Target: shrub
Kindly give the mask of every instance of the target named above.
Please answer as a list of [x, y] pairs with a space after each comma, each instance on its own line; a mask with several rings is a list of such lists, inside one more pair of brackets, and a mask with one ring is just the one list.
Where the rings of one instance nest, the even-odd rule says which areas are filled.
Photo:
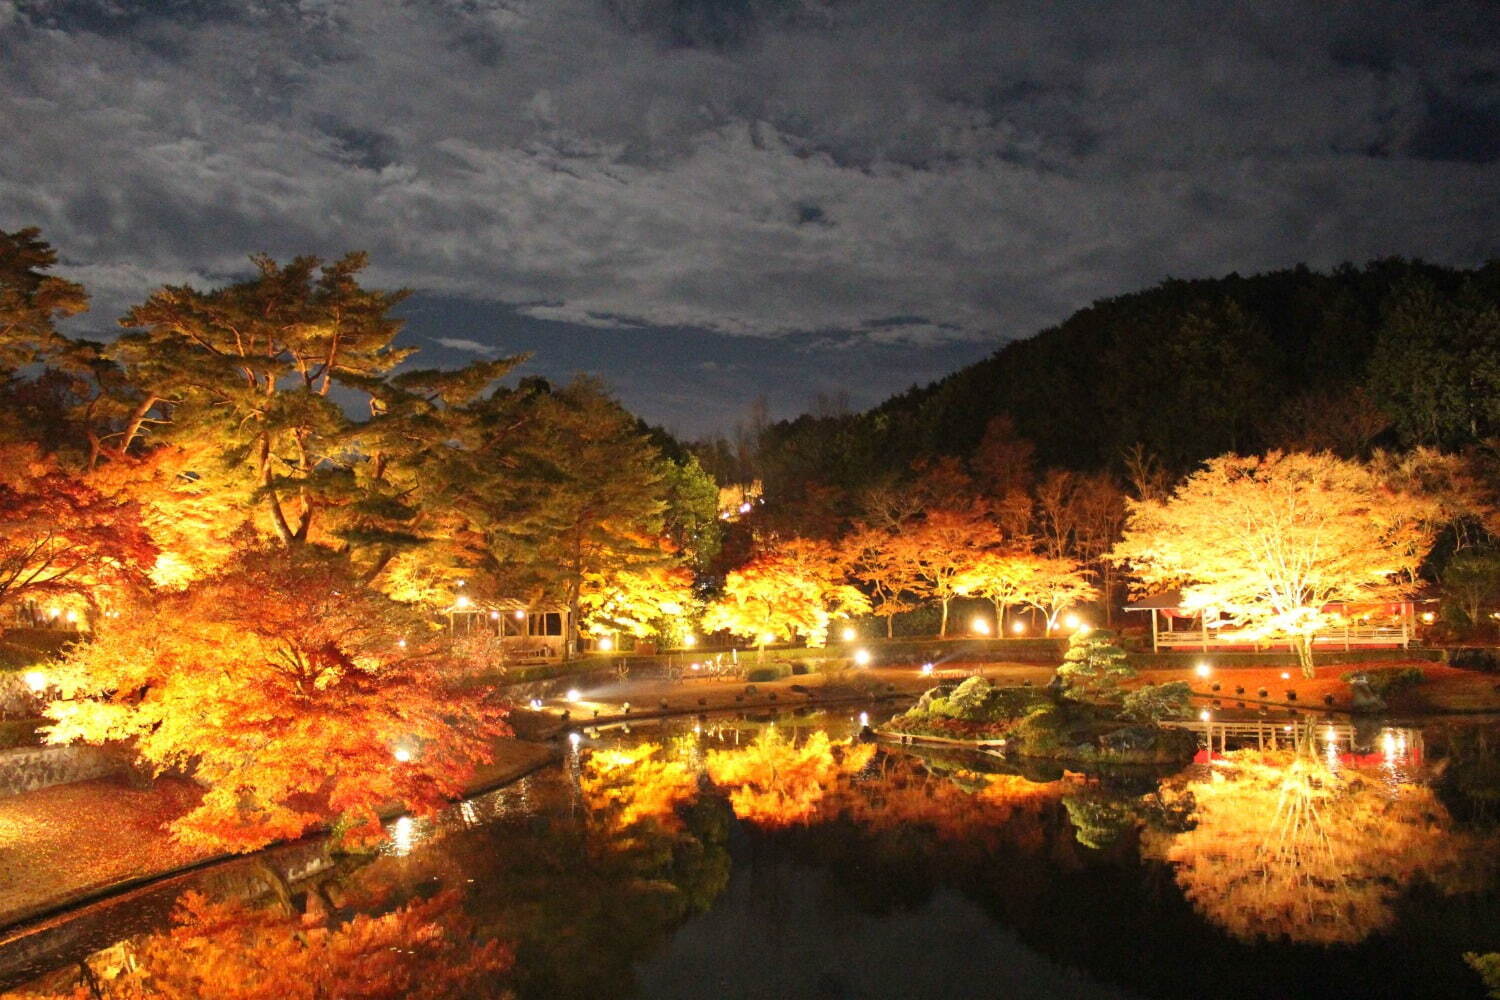
[[791, 675], [805, 675], [809, 673], [809, 666], [804, 662], [798, 661], [791, 664]]
[[985, 707], [990, 695], [990, 685], [984, 678], [975, 676], [967, 679], [960, 684], [947, 699], [945, 714], [951, 717], [972, 721], [982, 721], [985, 717]]
[[1058, 672], [1068, 696], [1077, 700], [1118, 700], [1120, 682], [1135, 676], [1135, 671], [1127, 665], [1125, 651], [1115, 644], [1109, 634], [1101, 631], [1079, 632], [1070, 637], [1068, 648]]
[[751, 668], [746, 674], [746, 680], [750, 682], [768, 682], [777, 680], [786, 675], [782, 672], [783, 668], [778, 665], [764, 665]]
[[1123, 714], [1140, 721], [1156, 724], [1167, 718], [1178, 718], [1188, 714], [1190, 703], [1190, 686], [1185, 682], [1178, 681], [1159, 685], [1147, 685], [1129, 693], [1124, 698], [1122, 708]]

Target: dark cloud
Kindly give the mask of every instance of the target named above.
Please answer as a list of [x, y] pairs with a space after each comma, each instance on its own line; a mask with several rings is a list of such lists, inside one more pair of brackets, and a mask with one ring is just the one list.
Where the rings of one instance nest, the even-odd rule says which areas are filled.
[[[0, 173], [0, 226], [41, 225], [96, 296], [100, 325], [162, 280], [211, 282], [244, 271], [247, 254], [372, 252], [375, 278], [522, 325], [524, 345], [602, 370], [640, 407], [696, 428], [738, 396], [768, 391], [787, 408], [846, 384], [859, 400], [1031, 332], [1091, 300], [1162, 279], [1402, 254], [1467, 265], [1500, 252], [1500, 23], [1490, 2], [1164, 2], [1085, 6], [891, 0], [0, 0]], [[457, 359], [487, 342], [485, 330], [429, 328], [424, 343]], [[733, 385], [652, 374], [667, 341], [695, 373], [735, 374]]]

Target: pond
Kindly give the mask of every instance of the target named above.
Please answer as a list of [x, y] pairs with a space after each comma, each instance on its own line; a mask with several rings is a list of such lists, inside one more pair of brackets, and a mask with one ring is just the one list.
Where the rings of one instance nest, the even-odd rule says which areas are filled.
[[1500, 729], [1460, 723], [1333, 733], [1314, 755], [1244, 751], [1175, 773], [1082, 774], [961, 752], [929, 752], [857, 742], [857, 713], [760, 718], [683, 718], [571, 738], [561, 764], [427, 820], [398, 819], [377, 854], [335, 857], [321, 844], [292, 845], [69, 915], [39, 933], [0, 944], [0, 984], [22, 995], [92, 997], [78, 962], [85, 957], [103, 995], [158, 996], [128, 989], [186, 979], [211, 998], [215, 983], [259, 984], [234, 996], [529, 997], [1319, 997], [1481, 997], [1485, 990], [1463, 953], [1500, 951], [1495, 820], [1500, 819]]

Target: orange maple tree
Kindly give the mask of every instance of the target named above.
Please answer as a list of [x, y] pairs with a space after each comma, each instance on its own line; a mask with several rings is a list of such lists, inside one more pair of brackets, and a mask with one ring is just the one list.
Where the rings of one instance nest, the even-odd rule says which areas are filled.
[[940, 635], [946, 637], [950, 602], [959, 595], [962, 577], [982, 551], [1003, 542], [999, 530], [981, 507], [965, 509], [933, 509], [905, 531], [907, 542], [918, 552], [919, 568], [918, 577], [924, 583], [926, 593], [940, 601], [941, 611]]
[[171, 824], [180, 841], [245, 851], [328, 824], [354, 843], [380, 836], [377, 807], [397, 802], [413, 813], [430, 813], [461, 792], [477, 766], [490, 760], [492, 740], [506, 732], [503, 709], [475, 693], [451, 689], [441, 635], [423, 615], [355, 582], [346, 560], [315, 550], [250, 551], [223, 572], [102, 621], [92, 642], [73, 646], [54, 674], [62, 697], [49, 706], [52, 742], [130, 740], [139, 759], [152, 770], [187, 768], [208, 788], [199, 806]]
[[75, 594], [93, 603], [95, 588], [128, 588], [144, 584], [158, 552], [141, 523], [139, 506], [131, 501], [113, 498], [63, 468], [30, 445], [0, 445], [0, 604], [13, 604], [38, 597]]

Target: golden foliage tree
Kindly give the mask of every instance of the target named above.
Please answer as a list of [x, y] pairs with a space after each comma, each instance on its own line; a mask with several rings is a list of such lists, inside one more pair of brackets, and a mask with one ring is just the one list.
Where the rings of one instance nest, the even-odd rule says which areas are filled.
[[579, 606], [584, 619], [583, 630], [597, 636], [623, 633], [640, 638], [661, 634], [673, 639], [691, 625], [684, 620], [694, 604], [692, 572], [684, 566], [663, 562], [613, 571], [600, 569], [585, 574], [579, 598]]
[[92, 642], [72, 647], [55, 674], [62, 698], [49, 706], [52, 742], [130, 740], [138, 757], [151, 769], [188, 768], [208, 787], [200, 805], [171, 825], [178, 840], [245, 851], [331, 823], [355, 843], [380, 836], [377, 807], [396, 802], [417, 813], [430, 813], [461, 792], [476, 767], [490, 759], [492, 739], [504, 733], [503, 712], [478, 695], [449, 689], [444, 651], [426, 617], [358, 584], [345, 560], [315, 551], [251, 551], [221, 573], [102, 621]]
[[1182, 587], [1185, 605], [1214, 612], [1255, 635], [1286, 637], [1294, 644], [1305, 674], [1312, 677], [1312, 644], [1315, 633], [1333, 620], [1324, 609], [1333, 602], [1387, 600], [1400, 595], [1414, 576], [1415, 566], [1430, 546], [1433, 527], [1428, 504], [1415, 495], [1389, 488], [1367, 466], [1327, 454], [1271, 452], [1264, 456], [1223, 455], [1208, 462], [1165, 499], [1132, 501], [1125, 536], [1112, 552], [1148, 587]]
[[755, 640], [760, 645], [779, 639], [805, 638], [810, 647], [824, 645], [830, 622], [868, 612], [871, 606], [864, 594], [847, 583], [841, 554], [831, 543], [807, 539], [791, 539], [771, 551], [757, 555], [740, 568], [727, 574], [722, 596], [707, 608], [702, 623], [706, 632], [723, 630]]

